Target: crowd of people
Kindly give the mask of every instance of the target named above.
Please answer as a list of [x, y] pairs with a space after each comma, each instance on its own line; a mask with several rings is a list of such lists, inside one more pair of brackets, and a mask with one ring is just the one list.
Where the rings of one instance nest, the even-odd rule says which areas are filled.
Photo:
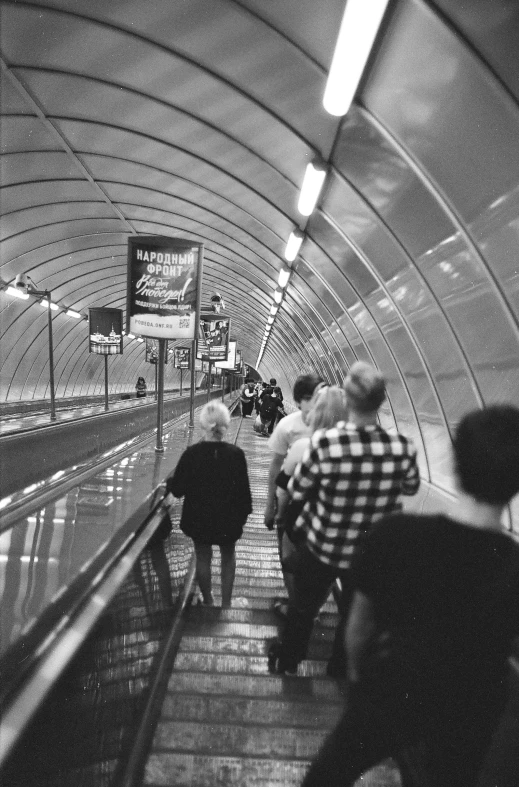
[[[316, 616], [333, 591], [340, 614], [326, 673], [344, 682], [346, 701], [343, 716], [325, 742], [304, 779], [303, 787], [347, 787], [381, 760], [392, 757], [399, 763], [404, 782], [420, 787], [473, 787], [506, 701], [508, 660], [519, 631], [519, 546], [502, 525], [504, 511], [519, 491], [519, 408], [497, 404], [466, 414], [456, 427], [452, 447], [453, 470], [458, 491], [455, 515], [403, 513], [403, 496], [414, 496], [421, 486], [416, 450], [408, 436], [380, 426], [379, 411], [387, 395], [384, 377], [368, 363], [354, 363], [341, 386], [331, 386], [313, 373], [298, 377], [292, 391], [296, 410], [285, 415], [281, 391], [274, 378], [267, 383], [246, 381], [240, 393], [242, 416], [259, 419], [271, 453], [264, 523], [269, 530], [276, 529], [287, 598], [274, 600], [274, 608], [283, 622], [280, 634], [268, 648], [268, 668], [274, 674], [296, 674], [306, 654]], [[205, 604], [213, 604], [210, 571], [212, 545], [219, 545], [222, 557], [222, 606], [230, 606], [234, 576], [234, 549], [252, 507], [245, 455], [242, 450], [223, 442], [229, 416], [223, 404], [211, 402], [201, 410], [205, 441], [187, 449], [166, 485], [173, 496], [185, 497], [181, 527], [194, 541], [197, 560], [197, 578]]]
[[253, 416], [255, 410], [255, 428], [258, 433], [264, 436], [269, 436], [278, 422], [286, 415], [283, 405], [283, 394], [275, 378], [270, 378], [269, 382], [255, 381], [246, 379], [240, 391], [240, 400], [242, 416], [245, 418]]

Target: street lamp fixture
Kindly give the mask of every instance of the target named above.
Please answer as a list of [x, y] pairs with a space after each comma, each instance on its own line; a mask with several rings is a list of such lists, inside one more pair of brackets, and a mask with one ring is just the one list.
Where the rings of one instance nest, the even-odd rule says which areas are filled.
[[41, 298], [41, 303], [47, 308], [48, 320], [49, 367], [50, 407], [50, 421], [56, 421], [55, 395], [54, 371], [53, 348], [52, 315], [52, 310], [56, 310], [58, 307], [52, 303], [51, 295], [51, 291], [47, 289], [43, 290], [38, 290], [35, 284], [30, 277], [24, 274], [18, 274], [15, 279], [13, 288], [19, 297], [25, 298], [31, 295]]

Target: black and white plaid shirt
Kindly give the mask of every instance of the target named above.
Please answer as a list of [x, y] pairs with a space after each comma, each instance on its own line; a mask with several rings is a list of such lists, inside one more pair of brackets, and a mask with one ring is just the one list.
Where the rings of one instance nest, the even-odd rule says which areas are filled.
[[365, 532], [372, 523], [383, 516], [401, 510], [400, 494], [412, 495], [417, 492], [420, 482], [415, 450], [410, 440], [398, 433], [390, 434], [377, 425], [358, 427], [351, 423], [340, 422], [334, 428], [315, 432], [301, 462], [296, 468], [288, 486], [293, 501], [305, 501], [304, 507], [294, 526], [294, 533], [303, 530], [306, 535], [306, 545], [320, 561], [339, 569], [347, 569], [359, 534]]

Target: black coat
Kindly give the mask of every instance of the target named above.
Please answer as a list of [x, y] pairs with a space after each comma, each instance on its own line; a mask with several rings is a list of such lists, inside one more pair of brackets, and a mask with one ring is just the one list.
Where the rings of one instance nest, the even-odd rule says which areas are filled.
[[174, 472], [166, 479], [167, 491], [172, 493], [175, 497], [184, 497], [184, 501], [180, 525], [183, 532], [194, 540], [201, 543], [218, 544], [234, 542], [241, 537], [247, 517], [252, 512], [252, 503], [245, 455], [242, 449], [225, 442], [202, 441], [186, 449], [180, 459]]

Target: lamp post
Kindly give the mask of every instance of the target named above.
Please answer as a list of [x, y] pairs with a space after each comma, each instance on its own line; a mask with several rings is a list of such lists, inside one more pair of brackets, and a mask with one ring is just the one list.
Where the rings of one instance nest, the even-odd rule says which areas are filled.
[[54, 369], [53, 352], [53, 337], [51, 307], [51, 291], [47, 289], [43, 290], [38, 290], [32, 280], [24, 274], [18, 274], [15, 279], [14, 286], [21, 293], [46, 299], [47, 304], [48, 324], [49, 363], [50, 369], [49, 375], [50, 397], [50, 421], [56, 421], [55, 398]]

